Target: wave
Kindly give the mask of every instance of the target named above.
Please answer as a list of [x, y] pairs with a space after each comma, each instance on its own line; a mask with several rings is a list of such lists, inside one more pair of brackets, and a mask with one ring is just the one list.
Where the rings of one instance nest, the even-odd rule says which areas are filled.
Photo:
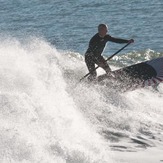
[[[157, 146], [163, 139], [161, 134], [163, 130], [163, 111], [161, 110], [162, 104], [162, 94], [151, 89], [142, 89], [123, 94], [116, 92], [111, 88], [97, 85], [91, 85], [86, 82], [83, 82], [76, 85], [81, 77], [87, 73], [87, 69], [85, 65], [83, 56], [78, 53], [68, 51], [58, 50], [45, 40], [36, 37], [32, 37], [20, 41], [14, 38], [4, 39], [1, 38], [0, 49], [0, 122], [0, 140], [0, 162], [55, 162], [59, 163], [65, 162], [72, 163], [76, 162], [87, 163], [98, 163], [113, 162], [112, 155], [112, 150], [129, 151], [136, 151], [146, 147]], [[103, 73], [103, 70], [99, 68], [97, 73]], [[162, 84], [159, 87], [160, 93], [163, 89]], [[137, 54], [127, 54], [126, 56], [139, 55]]]
[[64, 79], [61, 68], [62, 58], [60, 53], [46, 41], [38, 38], [30, 38], [21, 42], [16, 39], [10, 38], [5, 40], [1, 39], [0, 48], [0, 110], [0, 140], [1, 138], [0, 147], [0, 162], [57, 162], [55, 163], [63, 162], [67, 162], [71, 163], [76, 162], [89, 162], [93, 163], [100, 162], [108, 162], [110, 159], [110, 153], [101, 136], [91, 127], [92, 125], [87, 121], [85, 119], [73, 100], [73, 99], [66, 90], [67, 88], [67, 84]]
[[[84, 115], [92, 124], [96, 126], [97, 132], [101, 134], [105, 139], [111, 143], [110, 147], [112, 150], [127, 151], [135, 151], [149, 147], [157, 146], [159, 140], [162, 140], [162, 134], [160, 134], [163, 129], [163, 121], [160, 119], [163, 115], [162, 107], [163, 87], [161, 83], [158, 88], [160, 92], [156, 92], [153, 88], [140, 89], [130, 92], [122, 93], [115, 91], [112, 87], [95, 85], [91, 85], [87, 82], [83, 82], [77, 85], [77, 88], [74, 83], [79, 81], [80, 78], [84, 76], [87, 72], [83, 57], [76, 53], [64, 52], [65, 62], [60, 65], [63, 65], [63, 71], [64, 77], [68, 86], [67, 90], [72, 97], [75, 103]], [[119, 56], [113, 59], [110, 63], [112, 69], [116, 69], [122, 66], [133, 64], [154, 58], [160, 57], [162, 54], [155, 52], [151, 50], [147, 50], [144, 52], [133, 52]], [[100, 67], [98, 70], [98, 74], [105, 73]]]
[[115, 56], [112, 60], [108, 61], [112, 64], [115, 65], [122, 67], [123, 67], [134, 64], [142, 62], [156, 58], [162, 57], [163, 55], [163, 53], [161, 52], [157, 52], [153, 50], [149, 49], [144, 50], [146, 51], [133, 51], [129, 53]]

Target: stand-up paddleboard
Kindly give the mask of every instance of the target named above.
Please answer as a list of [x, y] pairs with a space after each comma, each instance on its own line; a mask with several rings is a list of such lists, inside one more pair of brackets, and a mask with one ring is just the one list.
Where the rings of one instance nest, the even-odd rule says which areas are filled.
[[111, 86], [111, 85], [115, 88], [120, 89], [124, 91], [130, 90], [134, 90], [134, 89], [143, 87], [148, 86], [153, 86], [163, 82], [163, 57], [159, 58], [144, 62], [133, 65], [120, 69], [116, 70], [111, 72], [111, 74], [106, 74], [98, 76], [97, 80], [99, 81], [97, 82], [105, 82], [109, 85]]

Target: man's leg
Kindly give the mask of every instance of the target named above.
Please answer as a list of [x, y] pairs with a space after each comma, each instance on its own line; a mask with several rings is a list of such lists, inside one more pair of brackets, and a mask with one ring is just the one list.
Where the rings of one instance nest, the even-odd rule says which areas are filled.
[[90, 73], [90, 76], [88, 78], [91, 80], [95, 79], [97, 75], [97, 73], [95, 69], [95, 63], [93, 57], [88, 54], [86, 54], [85, 57], [85, 62]]
[[105, 70], [108, 75], [111, 71], [111, 70], [108, 64], [102, 56], [99, 58], [98, 57], [97, 64]]

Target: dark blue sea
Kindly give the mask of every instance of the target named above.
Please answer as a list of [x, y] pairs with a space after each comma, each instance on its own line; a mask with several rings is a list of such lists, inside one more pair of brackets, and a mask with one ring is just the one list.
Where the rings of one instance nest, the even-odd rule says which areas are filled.
[[[135, 42], [134, 46], [129, 48], [132, 50], [143, 51], [147, 49], [151, 49], [158, 52], [163, 52], [163, 0], [142, 0], [138, 1], [134, 0], [118, 1], [104, 0], [100, 1], [94, 0], [96, 1], [88, 0], [90, 1], [80, 0], [77, 1], [51, 0], [42, 1], [44, 0], [15, 0], [17, 1], [9, 0], [1, 0], [0, 11], [1, 15], [0, 20], [0, 35], [5, 36], [12, 37], [23, 40], [31, 36], [41, 37], [54, 45], [58, 48], [66, 50], [70, 50], [84, 54], [90, 39], [97, 31], [98, 24], [103, 23], [107, 24], [109, 27], [109, 33], [111, 36], [128, 39], [133, 38]], [[108, 55], [118, 49], [118, 45], [110, 42], [104, 54]]]
[[[93, 35], [97, 33], [97, 26], [101, 23], [107, 24], [109, 28], [109, 34], [114, 37], [126, 39], [133, 39], [136, 41], [127, 47], [108, 62], [113, 70], [128, 65], [163, 56], [163, 0], [121, 0], [117, 1], [113, 0], [66, 0], [0, 0], [0, 163], [148, 163], [158, 163], [163, 162], [163, 85], [160, 84], [157, 91], [150, 87], [122, 93], [114, 90], [111, 86], [91, 85], [86, 82], [76, 85], [79, 81], [88, 71], [84, 62], [84, 54], [87, 49], [89, 41]], [[106, 58], [125, 45], [108, 42], [103, 54]], [[105, 72], [99, 68], [97, 72], [101, 74]]]

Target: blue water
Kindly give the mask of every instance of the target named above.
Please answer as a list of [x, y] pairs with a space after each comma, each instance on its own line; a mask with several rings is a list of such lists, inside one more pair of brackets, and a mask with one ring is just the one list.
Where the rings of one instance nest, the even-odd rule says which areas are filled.
[[[76, 1], [52, 0], [0, 0], [0, 163], [27, 163], [123, 163], [133, 162], [137, 163], [148, 162], [153, 163], [160, 162], [163, 158], [157, 157], [158, 151], [162, 154], [163, 148], [163, 85], [160, 84], [157, 91], [150, 87], [124, 93], [116, 92], [112, 87], [106, 86], [89, 84], [84, 81], [77, 85], [79, 79], [85, 75], [88, 71], [85, 64], [83, 55], [87, 48], [89, 40], [97, 31], [97, 27], [99, 23], [105, 23], [109, 25], [109, 32], [112, 36], [124, 38], [128, 39], [133, 38], [136, 42], [129, 46], [109, 62], [112, 69], [114, 69], [146, 60], [159, 57], [163, 55], [163, 11], [163, 0], [116, 1], [112, 0], [91, 1], [80, 0]], [[109, 55], [113, 53], [123, 46], [115, 43], [108, 43], [107, 47], [104, 52], [104, 55]], [[105, 72], [99, 68], [96, 73], [101, 74]], [[150, 152], [152, 148], [152, 155]]]
[[[56, 1], [48, 0], [44, 1], [36, 0], [33, 1], [29, 0], [18, 1], [1, 0], [0, 11], [1, 15], [0, 20], [0, 31], [1, 35], [7, 35], [22, 39], [33, 35], [45, 38], [47, 40], [58, 48], [66, 50], [70, 50], [84, 54], [88, 45], [90, 39], [97, 31], [97, 27], [99, 23], [108, 23], [110, 36], [118, 37], [128, 39], [132, 38], [136, 41], [133, 47], [129, 47], [129, 51], [134, 50], [140, 51], [148, 49], [161, 52], [163, 51], [163, 0], [142, 0], [138, 1], [134, 0], [118, 1], [105, 0], [99, 1], [88, 1], [82, 0], [74, 1], [54, 0]], [[110, 42], [104, 54], [108, 55], [116, 51], [121, 46]]]

